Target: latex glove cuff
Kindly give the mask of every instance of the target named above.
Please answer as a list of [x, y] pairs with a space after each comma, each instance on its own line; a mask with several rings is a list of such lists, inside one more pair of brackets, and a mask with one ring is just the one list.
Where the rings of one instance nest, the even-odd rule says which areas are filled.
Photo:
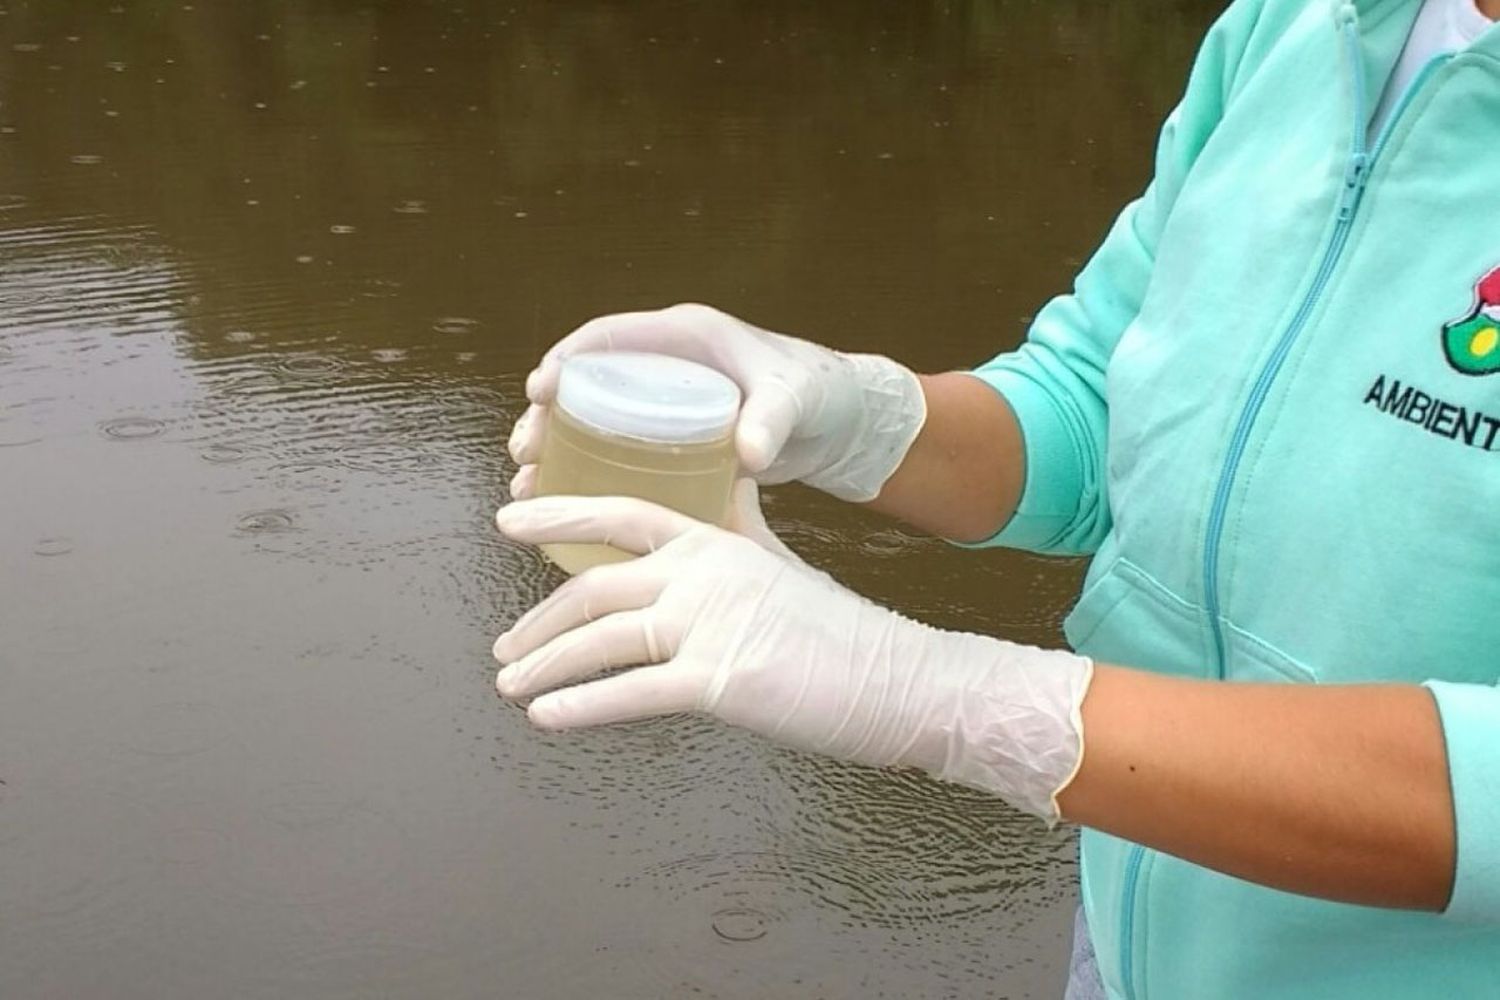
[[943, 761], [930, 769], [941, 778], [994, 793], [1018, 808], [1040, 817], [1053, 827], [1062, 817], [1056, 799], [1075, 777], [1083, 761], [1084, 735], [1081, 707], [1094, 673], [1093, 661], [1070, 652], [1022, 647], [983, 636], [950, 633], [957, 655], [969, 658], [966, 662], [984, 662], [987, 645], [989, 667], [972, 672], [955, 694]]
[[846, 370], [846, 378], [838, 380], [841, 390], [824, 403], [831, 412], [814, 424], [828, 423], [852, 429], [839, 450], [824, 456], [811, 472], [800, 477], [807, 484], [846, 501], [865, 502], [876, 499], [887, 480], [896, 472], [926, 421], [927, 405], [920, 381], [910, 369], [883, 355], [832, 353]]

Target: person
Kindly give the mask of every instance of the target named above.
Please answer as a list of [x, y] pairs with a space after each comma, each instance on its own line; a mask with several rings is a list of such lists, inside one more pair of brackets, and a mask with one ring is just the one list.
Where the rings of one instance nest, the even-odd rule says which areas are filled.
[[[1120, 216], [1074, 286], [1039, 312], [1023, 345], [971, 371], [918, 376], [888, 358], [833, 352], [696, 305], [594, 319], [551, 348], [526, 384], [532, 404], [511, 438], [519, 470], [497, 524], [519, 542], [609, 542], [643, 556], [571, 579], [496, 640], [501, 694], [529, 698], [532, 722], [556, 730], [696, 709], [795, 747], [877, 765], [911, 765], [994, 793], [1048, 820], [1080, 823], [1082, 919], [1071, 995], [1152, 998], [1497, 996], [1500, 986], [1500, 537], [1489, 519], [1500, 484], [1500, 206], [1500, 36], [1497, 0], [1235, 0], [1211, 29], [1159, 141], [1153, 182]], [[763, 485], [799, 480], [960, 543], [1094, 556], [1079, 600], [1064, 625], [1072, 652], [929, 628], [867, 601], [795, 559], [760, 520], [752, 483], [741, 485], [727, 530], [628, 498], [534, 497], [535, 462], [561, 358], [577, 351], [628, 348], [670, 352], [718, 366], [746, 390], [736, 441], [744, 468]], [[586, 681], [606, 665], [636, 668]]]

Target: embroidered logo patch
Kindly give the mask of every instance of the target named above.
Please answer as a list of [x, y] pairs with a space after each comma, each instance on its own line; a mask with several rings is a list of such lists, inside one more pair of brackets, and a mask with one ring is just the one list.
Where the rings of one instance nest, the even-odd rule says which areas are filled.
[[1485, 375], [1500, 371], [1500, 267], [1496, 267], [1475, 285], [1475, 303], [1469, 314], [1445, 325], [1442, 330], [1444, 351], [1449, 362], [1457, 371], [1470, 375]]

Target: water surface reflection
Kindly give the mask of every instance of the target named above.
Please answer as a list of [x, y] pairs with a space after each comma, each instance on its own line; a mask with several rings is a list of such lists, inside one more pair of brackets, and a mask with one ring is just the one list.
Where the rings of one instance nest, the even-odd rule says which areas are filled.
[[[501, 447], [530, 362], [555, 335], [593, 313], [694, 297], [844, 347], [889, 351], [920, 368], [966, 365], [1015, 341], [1035, 305], [1064, 282], [1149, 167], [1151, 132], [1173, 97], [1211, 4], [1138, 5], [681, 3], [9, 2], [0, 16], [0, 719], [0, 995], [39, 996], [1046, 996], [1056, 992], [1073, 891], [1068, 835], [1048, 835], [995, 802], [906, 774], [879, 774], [786, 752], [699, 719], [669, 719], [570, 737], [539, 734], [491, 693], [490, 639], [558, 580], [536, 553], [500, 543], [488, 524], [509, 472]], [[772, 493], [768, 514], [796, 548], [861, 590], [937, 623], [1053, 642], [1078, 569], [1013, 553], [963, 554], [795, 489]]]

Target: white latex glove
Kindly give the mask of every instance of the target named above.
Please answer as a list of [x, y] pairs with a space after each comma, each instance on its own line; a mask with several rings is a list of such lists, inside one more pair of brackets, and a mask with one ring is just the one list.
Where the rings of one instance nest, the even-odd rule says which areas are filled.
[[1055, 797], [1071, 779], [1083, 755], [1080, 706], [1093, 672], [1091, 661], [1069, 653], [1021, 646], [984, 636], [936, 630], [876, 605], [752, 537], [770, 535], [754, 508], [753, 486], [738, 490], [736, 519], [749, 536], [707, 525], [662, 507], [629, 498], [549, 497], [513, 503], [498, 512], [501, 532], [521, 542], [606, 543], [644, 556], [629, 562], [599, 566], [574, 577], [524, 616], [495, 642], [500, 694], [520, 699], [579, 681], [610, 667], [635, 668], [539, 696], [529, 706], [530, 720], [546, 729], [565, 729], [686, 711], [703, 711], [791, 746], [874, 765], [909, 765], [994, 794], [1053, 823], [1059, 817]]
[[532, 405], [515, 425], [508, 447], [521, 468], [510, 487], [517, 500], [534, 495], [535, 464], [541, 452], [548, 407], [555, 396], [562, 360], [571, 354], [609, 350], [650, 351], [678, 356], [714, 367], [736, 381], [745, 397], [735, 437], [743, 469], [764, 484], [799, 480], [848, 501], [873, 500], [907, 453], [926, 419], [926, 405], [919, 381], [910, 370], [884, 356], [836, 352], [810, 342], [762, 330], [708, 306], [687, 304], [654, 311], [610, 315], [591, 320], [554, 345], [527, 379], [526, 390]]

